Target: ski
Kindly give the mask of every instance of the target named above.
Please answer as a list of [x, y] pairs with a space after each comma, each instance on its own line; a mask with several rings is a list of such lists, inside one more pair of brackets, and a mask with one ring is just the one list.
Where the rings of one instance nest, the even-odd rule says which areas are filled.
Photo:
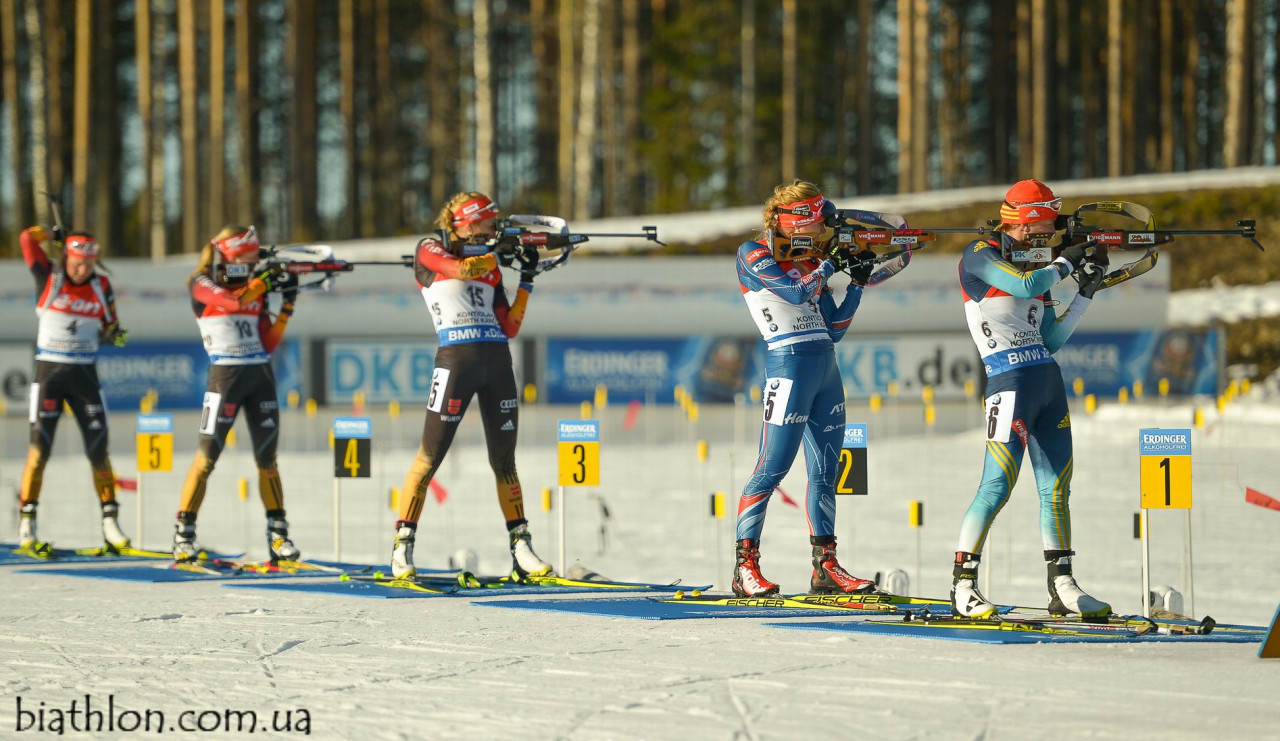
[[1144, 618], [1138, 618], [1132, 621], [1123, 616], [1116, 616], [1124, 621], [1110, 622], [1089, 622], [1065, 620], [1057, 618], [1008, 618], [1004, 616], [989, 618], [970, 618], [945, 614], [929, 614], [907, 613], [896, 619], [871, 619], [866, 622], [871, 624], [918, 627], [923, 630], [934, 628], [1013, 631], [1032, 632], [1068, 636], [1097, 636], [1102, 635], [1134, 638], [1157, 631], [1158, 627]]
[[457, 591], [457, 587], [442, 584], [432, 581], [433, 577], [415, 577], [411, 579], [394, 578], [378, 573], [371, 575], [349, 574], [343, 573], [339, 581], [346, 582], [353, 581], [367, 583], [382, 587], [407, 590], [437, 594], [451, 594]]
[[[136, 548], [129, 546], [119, 548], [105, 544], [94, 548], [67, 549], [54, 547], [48, 543], [37, 543], [26, 546], [3, 546], [3, 552], [10, 556], [19, 556], [44, 561], [57, 561], [61, 559], [74, 559], [79, 561], [100, 558], [106, 561], [118, 558], [172, 559], [173, 555], [168, 551], [154, 551]], [[238, 558], [243, 553], [226, 554], [201, 551], [200, 560]]]
[[657, 601], [672, 603], [678, 602], [691, 604], [757, 608], [782, 608], [863, 612], [870, 611], [889, 613], [914, 608], [926, 609], [932, 605], [948, 605], [946, 601], [880, 593], [856, 594], [808, 594], [744, 597], [702, 594], [695, 590], [690, 593], [679, 591], [671, 597], [651, 598]]
[[[527, 575], [522, 578], [513, 574], [508, 577], [503, 577], [500, 581], [511, 585], [565, 587], [585, 588], [618, 591], [670, 590], [683, 591], [677, 586], [678, 582], [667, 584], [612, 581], [597, 581], [577, 580], [554, 575], [537, 576]], [[698, 591], [711, 587], [710, 585], [684, 587], [691, 590]]]

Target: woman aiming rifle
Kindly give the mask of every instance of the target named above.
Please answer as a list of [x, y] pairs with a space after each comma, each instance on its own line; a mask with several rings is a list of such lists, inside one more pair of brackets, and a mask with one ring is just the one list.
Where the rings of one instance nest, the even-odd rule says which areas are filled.
[[[515, 577], [550, 575], [552, 567], [533, 552], [515, 460], [518, 424], [518, 397], [508, 340], [515, 337], [520, 329], [537, 270], [536, 249], [496, 252], [498, 206], [486, 194], [466, 191], [455, 195], [438, 214], [439, 236], [422, 239], [415, 254], [415, 276], [434, 325], [440, 345], [433, 373], [421, 443], [404, 483], [391, 561], [395, 578], [411, 578], [417, 573], [412, 559], [417, 527], [429, 482], [437, 472], [473, 397], [477, 397], [499, 502], [506, 526]], [[509, 265], [513, 258], [520, 260], [520, 281], [514, 301], [507, 300], [499, 268], [500, 260]]]
[[[280, 277], [270, 270], [253, 277], [252, 272], [260, 257], [260, 246], [255, 227], [226, 226], [203, 248], [197, 268], [188, 281], [194, 313], [211, 363], [199, 430], [199, 446], [183, 486], [173, 545], [173, 558], [179, 562], [197, 559], [201, 550], [196, 543], [196, 518], [204, 498], [207, 483], [239, 411], [244, 408], [259, 474], [259, 492], [266, 511], [268, 552], [272, 561], [297, 561], [301, 555], [289, 538], [280, 477], [275, 463], [279, 429], [278, 396], [269, 356], [282, 340], [297, 297], [297, 276], [286, 274]], [[278, 315], [273, 319], [267, 308], [268, 291], [281, 291], [283, 300]]]

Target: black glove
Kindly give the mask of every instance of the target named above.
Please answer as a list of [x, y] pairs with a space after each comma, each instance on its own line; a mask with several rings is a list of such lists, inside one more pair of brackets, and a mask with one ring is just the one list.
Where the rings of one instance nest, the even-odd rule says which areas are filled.
[[870, 255], [868, 260], [854, 263], [849, 271], [852, 283], [859, 286], [866, 286], [870, 279], [876, 267], [873, 261], [873, 255]]
[[528, 283], [532, 283], [537, 273], [537, 269], [539, 260], [539, 254], [537, 248], [531, 245], [525, 245], [515, 257], [520, 266], [520, 276], [521, 282]]
[[1081, 243], [1066, 246], [1061, 251], [1060, 256], [1070, 262], [1073, 270], [1079, 269], [1084, 263], [1087, 253], [1091, 252], [1097, 245], [1096, 240], [1089, 239]]
[[1106, 272], [1103, 266], [1091, 261], [1086, 261], [1075, 274], [1078, 285], [1078, 294], [1087, 299], [1092, 299], [1097, 290], [1102, 287]]
[[493, 251], [502, 267], [511, 267], [516, 260], [522, 248], [516, 235], [504, 235], [498, 237], [494, 242]]
[[299, 284], [298, 275], [291, 273], [287, 273], [279, 279], [274, 286], [275, 290], [280, 291], [285, 304], [293, 304], [297, 299], [299, 288]]

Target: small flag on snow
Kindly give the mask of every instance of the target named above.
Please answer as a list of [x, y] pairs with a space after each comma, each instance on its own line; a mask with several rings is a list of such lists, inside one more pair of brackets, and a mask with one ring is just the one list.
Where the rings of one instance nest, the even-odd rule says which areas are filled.
[[446, 489], [433, 478], [429, 483], [429, 488], [438, 504], [443, 504], [449, 495]]
[[784, 503], [797, 508], [799, 507], [798, 502], [787, 495], [785, 491], [779, 486], [776, 490], [781, 497]]
[[1280, 510], [1280, 502], [1275, 499], [1260, 492], [1254, 489], [1246, 487], [1246, 491], [1245, 496], [1246, 502], [1262, 507], [1276, 510]]

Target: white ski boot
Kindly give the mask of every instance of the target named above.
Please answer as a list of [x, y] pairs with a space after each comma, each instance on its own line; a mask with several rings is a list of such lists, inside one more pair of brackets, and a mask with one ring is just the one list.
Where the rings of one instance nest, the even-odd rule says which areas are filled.
[[533, 550], [531, 546], [531, 537], [526, 524], [522, 523], [509, 531], [510, 543], [510, 549], [513, 559], [513, 573], [521, 580], [529, 576], [545, 576], [553, 574], [553, 567], [541, 559]]
[[123, 532], [118, 523], [118, 504], [114, 501], [102, 503], [102, 531], [107, 550], [116, 553], [123, 551], [131, 546], [130, 540]]
[[37, 502], [27, 502], [22, 504], [20, 511], [18, 542], [19, 548], [39, 551], [42, 546], [47, 549], [48, 545], [40, 541], [37, 534], [37, 523], [36, 519], [37, 507]]
[[195, 516], [184, 517], [179, 514], [179, 519], [175, 526], [175, 532], [172, 549], [174, 561], [180, 563], [198, 561], [202, 550], [196, 541]]
[[300, 551], [289, 538], [288, 527], [284, 510], [272, 510], [267, 513], [267, 540], [269, 548], [270, 560], [274, 562], [285, 561], [298, 561], [300, 557]]
[[416, 538], [416, 527], [402, 521], [397, 531], [393, 544], [393, 550], [391, 558], [391, 564], [392, 574], [395, 579], [413, 579], [417, 574], [413, 558], [414, 547]]
[[998, 609], [982, 595], [978, 588], [978, 576], [977, 571], [980, 555], [966, 552], [957, 552], [953, 572], [953, 584], [951, 592], [951, 610], [953, 615], [976, 619], [985, 619], [993, 617]]
[[1111, 613], [1111, 606], [1093, 597], [1082, 590], [1073, 577], [1071, 559], [1075, 551], [1064, 550], [1044, 551], [1048, 573], [1048, 589], [1050, 598], [1048, 608], [1051, 615], [1058, 616], [1077, 614], [1084, 618], [1097, 617], [1105, 617]]

